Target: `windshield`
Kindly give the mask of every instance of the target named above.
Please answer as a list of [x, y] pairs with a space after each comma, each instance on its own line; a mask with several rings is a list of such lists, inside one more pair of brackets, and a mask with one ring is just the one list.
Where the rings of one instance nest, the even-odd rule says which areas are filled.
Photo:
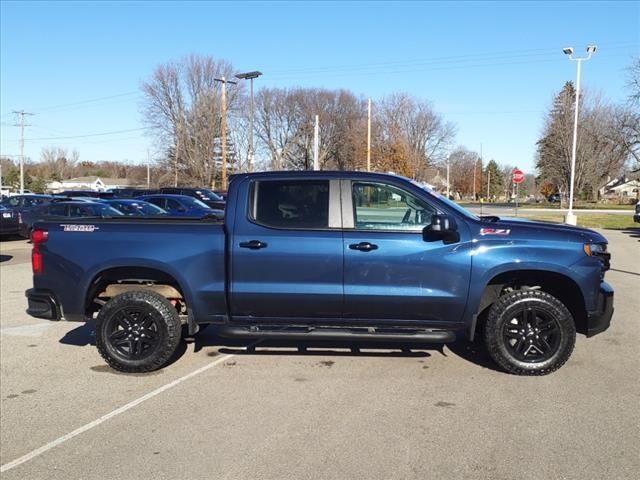
[[110, 205], [126, 215], [133, 215], [137, 216], [148, 215], [167, 215], [166, 211], [159, 207], [150, 203], [140, 201], [138, 202], [134, 201], [132, 202], [112, 202]]
[[475, 220], [480, 220], [478, 216], [475, 215], [466, 209], [454, 202], [446, 198], [447, 197], [436, 192], [426, 185], [421, 184], [411, 179], [411, 183], [416, 186], [438, 199], [444, 203], [449, 207], [468, 218]]
[[212, 201], [223, 201], [222, 197], [221, 197], [215, 193], [209, 190], [204, 189], [202, 190], [197, 190], [196, 192], [202, 199]]
[[188, 208], [203, 209], [209, 210], [210, 209], [206, 204], [199, 200], [192, 197], [186, 197], [181, 198], [180, 201], [182, 203]]

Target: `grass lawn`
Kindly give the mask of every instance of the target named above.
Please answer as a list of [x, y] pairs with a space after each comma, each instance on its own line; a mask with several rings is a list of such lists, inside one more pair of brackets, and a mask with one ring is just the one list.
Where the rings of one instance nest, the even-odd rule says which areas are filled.
[[[585, 209], [602, 210], [634, 210], [635, 205], [627, 204], [621, 204], [623, 205], [608, 203], [604, 203], [600, 204], [594, 203], [579, 203], [574, 205], [575, 210]], [[519, 205], [523, 208], [539, 208], [556, 209], [560, 209], [560, 203], [524, 203]]]
[[[578, 226], [589, 228], [616, 229], [623, 230], [621, 229], [639, 228], [640, 224], [634, 222], [632, 215], [590, 214], [580, 215], [578, 212], [577, 217]], [[527, 214], [520, 214], [519, 217], [535, 220], [560, 223], [563, 223], [563, 215], [559, 214], [543, 214], [529, 213]]]

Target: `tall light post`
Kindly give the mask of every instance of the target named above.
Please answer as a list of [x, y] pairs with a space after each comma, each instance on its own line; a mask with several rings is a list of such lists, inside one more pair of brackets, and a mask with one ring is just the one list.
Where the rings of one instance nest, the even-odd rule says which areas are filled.
[[[236, 82], [228, 80], [224, 77], [219, 78], [214, 78], [214, 81], [220, 82], [222, 85], [222, 89], [221, 100], [222, 106], [221, 129], [222, 130], [221, 143], [222, 171], [222, 190], [227, 190], [227, 108], [226, 85], [228, 83], [236, 85]], [[213, 183], [216, 180], [212, 180]]]
[[573, 135], [571, 168], [569, 206], [569, 210], [565, 218], [565, 223], [573, 225], [577, 225], [577, 218], [573, 212], [574, 185], [575, 175], [576, 154], [577, 144], [577, 135], [579, 108], [580, 83], [581, 65], [582, 61], [588, 61], [596, 51], [597, 46], [591, 45], [586, 48], [587, 56], [585, 57], [573, 57], [574, 48], [570, 47], [564, 48], [563, 53], [568, 56], [571, 61], [575, 61], [577, 64], [577, 78], [576, 82], [575, 109]]
[[263, 74], [259, 71], [251, 71], [253, 72], [240, 73], [235, 75], [236, 78], [241, 79], [250, 80], [250, 121], [249, 144], [249, 149], [247, 163], [247, 171], [251, 172], [253, 158], [254, 156], [254, 145], [253, 141], [254, 123], [254, 95], [253, 80]]

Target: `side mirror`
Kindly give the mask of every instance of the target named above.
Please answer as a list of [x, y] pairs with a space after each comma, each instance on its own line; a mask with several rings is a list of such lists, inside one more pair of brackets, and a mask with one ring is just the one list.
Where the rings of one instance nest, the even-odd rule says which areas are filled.
[[456, 221], [452, 216], [444, 214], [437, 214], [432, 215], [431, 224], [427, 226], [423, 229], [423, 240], [429, 242], [442, 240], [444, 244], [449, 244], [458, 242], [460, 238]]

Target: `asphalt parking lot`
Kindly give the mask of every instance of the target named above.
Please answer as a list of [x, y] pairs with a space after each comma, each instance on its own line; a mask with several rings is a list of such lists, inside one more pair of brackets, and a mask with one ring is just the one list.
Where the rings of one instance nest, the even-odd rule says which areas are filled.
[[177, 361], [158, 373], [143, 376], [119, 374], [107, 368], [95, 349], [92, 324], [40, 321], [25, 315], [24, 291], [31, 283], [28, 243], [20, 239], [0, 242], [0, 460], [3, 479], [210, 479], [305, 479], [438, 478], [537, 479], [636, 479], [640, 468], [640, 316], [640, 229], [625, 231], [603, 231], [611, 243], [612, 269], [606, 276], [617, 292], [612, 328], [590, 340], [580, 336], [571, 360], [555, 374], [540, 378], [514, 377], [495, 370], [481, 349], [462, 343], [442, 348], [401, 350], [361, 349], [359, 353], [330, 344], [307, 350], [261, 344], [252, 352], [241, 346], [224, 346], [208, 331], [202, 332]]

